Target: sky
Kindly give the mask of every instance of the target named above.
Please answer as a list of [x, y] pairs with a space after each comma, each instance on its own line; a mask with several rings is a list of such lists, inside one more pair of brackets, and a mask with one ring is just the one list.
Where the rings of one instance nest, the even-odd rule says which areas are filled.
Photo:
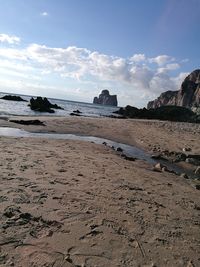
[[157, 97], [163, 92], [169, 90], [178, 90], [184, 78], [192, 71], [199, 68], [200, 50], [200, 36], [199, 32], [200, 18], [200, 0], [73, 0], [0, 0], [0, 91], [30, 95], [36, 95], [91, 103], [95, 97], [104, 89], [108, 89], [111, 94], [117, 94], [119, 106], [131, 105], [138, 107], [146, 106], [147, 102]]

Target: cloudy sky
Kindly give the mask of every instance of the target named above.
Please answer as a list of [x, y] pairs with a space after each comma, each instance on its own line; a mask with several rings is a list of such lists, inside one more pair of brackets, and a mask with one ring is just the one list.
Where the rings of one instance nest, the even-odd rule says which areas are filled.
[[168, 90], [177, 90], [188, 73], [195, 69], [200, 67], [199, 61], [200, 57], [200, 36], [199, 32], [200, 18], [200, 0], [157, 0], [153, 1], [145, 0], [56, 0], [0, 0], [0, 91], [5, 92], [18, 93], [30, 95], [36, 95], [87, 102], [92, 102], [94, 96], [98, 95], [102, 89], [109, 89], [111, 94], [117, 94], [119, 105], [123, 106], [129, 104], [139, 107], [146, 106], [147, 102], [155, 98], [162, 92]]

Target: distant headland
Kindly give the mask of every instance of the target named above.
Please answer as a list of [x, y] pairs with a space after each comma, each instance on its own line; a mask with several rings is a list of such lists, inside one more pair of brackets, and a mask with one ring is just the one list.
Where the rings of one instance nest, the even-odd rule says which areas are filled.
[[102, 90], [101, 95], [100, 93], [99, 97], [94, 97], [93, 104], [109, 105], [113, 106], [117, 106], [118, 104], [117, 99], [117, 95], [110, 95], [109, 90]]

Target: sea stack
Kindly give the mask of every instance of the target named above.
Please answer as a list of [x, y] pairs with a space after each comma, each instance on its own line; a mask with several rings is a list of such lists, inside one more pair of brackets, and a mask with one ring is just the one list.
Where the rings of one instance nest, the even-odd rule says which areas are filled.
[[99, 97], [94, 97], [93, 104], [99, 104], [104, 105], [117, 106], [118, 104], [117, 99], [117, 95], [111, 95], [109, 94], [109, 90], [102, 90], [101, 95], [100, 93]]
[[183, 82], [179, 91], [167, 91], [161, 94], [158, 98], [154, 100], [149, 102], [147, 106], [148, 109], [161, 107], [162, 106], [167, 106], [171, 105], [180, 106], [188, 108], [200, 107], [200, 69], [196, 69], [198, 70], [195, 70], [186, 77]]

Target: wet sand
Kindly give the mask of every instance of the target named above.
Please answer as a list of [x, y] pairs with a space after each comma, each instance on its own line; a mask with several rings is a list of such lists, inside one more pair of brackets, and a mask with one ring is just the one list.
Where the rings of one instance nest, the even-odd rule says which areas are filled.
[[[20, 267], [39, 266], [92, 266], [185, 266], [189, 267], [200, 266], [200, 193], [190, 181], [171, 173], [153, 171], [152, 166], [140, 160], [128, 161], [120, 157], [117, 153], [108, 147], [87, 142], [64, 140], [0, 137], [0, 163], [1, 167], [0, 180], [0, 226], [0, 266], [15, 266]], [[141, 147], [148, 151], [169, 149], [175, 151], [181, 151], [185, 147], [189, 147], [193, 153], [200, 153], [200, 126], [192, 124], [150, 121], [127, 120], [102, 118], [98, 119], [90, 118], [65, 118], [39, 117], [47, 126], [25, 126], [0, 120], [0, 126], [7, 126], [21, 128], [29, 131], [46, 132], [73, 133], [97, 136]]]

